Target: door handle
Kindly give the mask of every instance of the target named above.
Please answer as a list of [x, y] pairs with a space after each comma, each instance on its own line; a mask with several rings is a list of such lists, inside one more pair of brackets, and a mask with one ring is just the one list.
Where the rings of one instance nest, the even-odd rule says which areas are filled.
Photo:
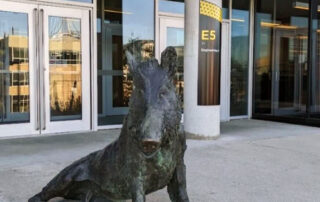
[[[38, 31], [39, 23], [39, 13], [37, 8], [34, 8], [33, 12], [34, 32], [35, 45], [34, 50], [34, 68], [35, 74], [34, 72], [35, 78], [34, 77], [35, 91], [35, 99], [36, 103], [40, 103], [40, 97], [39, 92], [40, 94], [39, 87], [39, 58], [40, 60], [39, 53], [39, 35]], [[36, 117], [35, 130], [40, 130], [40, 124], [41, 126], [40, 119], [40, 110], [38, 105], [36, 105]]]
[[44, 48], [44, 10], [42, 9], [40, 9], [39, 18], [39, 36], [40, 34], [39, 41], [40, 45], [39, 58], [39, 70], [40, 76], [39, 74], [40, 82], [39, 88], [40, 94], [39, 92], [40, 97], [41, 119], [41, 130], [45, 130], [46, 128], [46, 108], [45, 89], [45, 78], [44, 80], [45, 75], [44, 70], [45, 66], [45, 62], [44, 57], [45, 56], [43, 52]]

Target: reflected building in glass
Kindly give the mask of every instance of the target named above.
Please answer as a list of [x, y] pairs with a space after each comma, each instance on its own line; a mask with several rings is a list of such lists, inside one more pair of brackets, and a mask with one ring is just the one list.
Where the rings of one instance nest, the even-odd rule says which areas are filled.
[[81, 45], [81, 31], [80, 20], [57, 17], [49, 17], [49, 47], [50, 89], [51, 120], [55, 121], [81, 119], [82, 115], [82, 80], [81, 76], [82, 68]]
[[30, 110], [29, 81], [29, 59], [28, 28], [26, 24], [22, 24], [25, 20], [26, 15], [7, 12], [0, 12], [0, 22], [9, 21], [12, 23], [6, 23], [6, 26], [1, 26], [0, 33], [0, 124], [9, 123], [15, 123], [28, 122], [30, 118], [29, 114]]

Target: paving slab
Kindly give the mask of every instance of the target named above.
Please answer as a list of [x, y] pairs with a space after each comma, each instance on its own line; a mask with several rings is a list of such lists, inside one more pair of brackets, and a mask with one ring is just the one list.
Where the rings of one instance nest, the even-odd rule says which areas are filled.
[[[279, 202], [296, 201], [320, 201], [320, 128], [253, 120], [238, 120], [222, 124], [222, 136], [217, 140], [203, 141], [187, 140], [188, 148], [186, 155], [188, 191], [191, 202], [266, 202], [275, 201]], [[53, 177], [62, 169], [77, 159], [103, 147], [113, 141], [118, 137], [120, 130], [107, 130], [89, 133], [60, 135], [0, 140], [0, 202], [23, 202], [36, 193]], [[155, 202], [165, 202], [170, 201], [165, 188], [148, 196], [146, 201]]]

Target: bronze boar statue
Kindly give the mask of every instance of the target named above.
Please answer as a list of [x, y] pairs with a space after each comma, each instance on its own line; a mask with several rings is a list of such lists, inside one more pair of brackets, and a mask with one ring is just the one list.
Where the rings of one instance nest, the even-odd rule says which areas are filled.
[[29, 202], [47, 201], [56, 197], [89, 202], [100, 201], [110, 202], [115, 201], [122, 201], [130, 199], [135, 202], [144, 202], [147, 194], [154, 192], [167, 186], [168, 192], [172, 202], [189, 202], [186, 187], [186, 170], [184, 162], [184, 153], [186, 149], [186, 141], [184, 133], [180, 131], [181, 110], [179, 101], [175, 91], [174, 78], [176, 67], [177, 54], [174, 48], [169, 47], [162, 53], [161, 66], [155, 58], [144, 62], [136, 62], [135, 58], [128, 52], [126, 53], [128, 62], [133, 79], [134, 88], [129, 105], [129, 112], [124, 121], [120, 136], [117, 140], [102, 150], [92, 153], [68, 166], [63, 170], [39, 193], [30, 199]]

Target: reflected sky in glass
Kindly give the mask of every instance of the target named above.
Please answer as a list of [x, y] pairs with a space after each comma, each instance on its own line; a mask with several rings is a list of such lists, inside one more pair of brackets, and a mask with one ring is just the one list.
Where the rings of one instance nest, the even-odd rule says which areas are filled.
[[291, 16], [291, 25], [296, 26], [300, 28], [307, 28], [308, 26], [308, 19], [307, 17], [303, 17]]
[[256, 20], [257, 24], [255, 32], [255, 34], [256, 40], [255, 38], [256, 44], [255, 50], [256, 52], [256, 57], [264, 58], [265, 57], [269, 57], [270, 52], [269, 45], [270, 45], [272, 28], [268, 27], [263, 27], [263, 29], [261, 29], [261, 22], [272, 22], [272, 15], [267, 13], [257, 13], [256, 16]]
[[123, 0], [122, 5], [122, 9], [124, 13], [123, 16], [123, 44], [127, 44], [131, 39], [146, 40], [154, 40], [154, 1], [150, 0]]
[[50, 29], [49, 36], [50, 38], [58, 34], [68, 34], [74, 36], [80, 36], [81, 23], [78, 22], [81, 20], [68, 18], [54, 17], [50, 17], [49, 19]]
[[232, 35], [233, 37], [242, 36], [248, 36], [249, 34], [249, 13], [248, 11], [233, 9], [232, 12]]
[[178, 28], [169, 27], [167, 30], [167, 46], [175, 46], [173, 47], [180, 46], [184, 46], [184, 29]]
[[180, 2], [169, 1], [161, 0], [159, 2], [159, 11], [161, 12], [176, 13], [180, 14], [184, 14], [184, 3]]
[[28, 23], [26, 23], [28, 20], [28, 15], [23, 13], [5, 12], [0, 11], [0, 38], [3, 38], [5, 34], [8, 35], [18, 35], [27, 36], [28, 34]]

